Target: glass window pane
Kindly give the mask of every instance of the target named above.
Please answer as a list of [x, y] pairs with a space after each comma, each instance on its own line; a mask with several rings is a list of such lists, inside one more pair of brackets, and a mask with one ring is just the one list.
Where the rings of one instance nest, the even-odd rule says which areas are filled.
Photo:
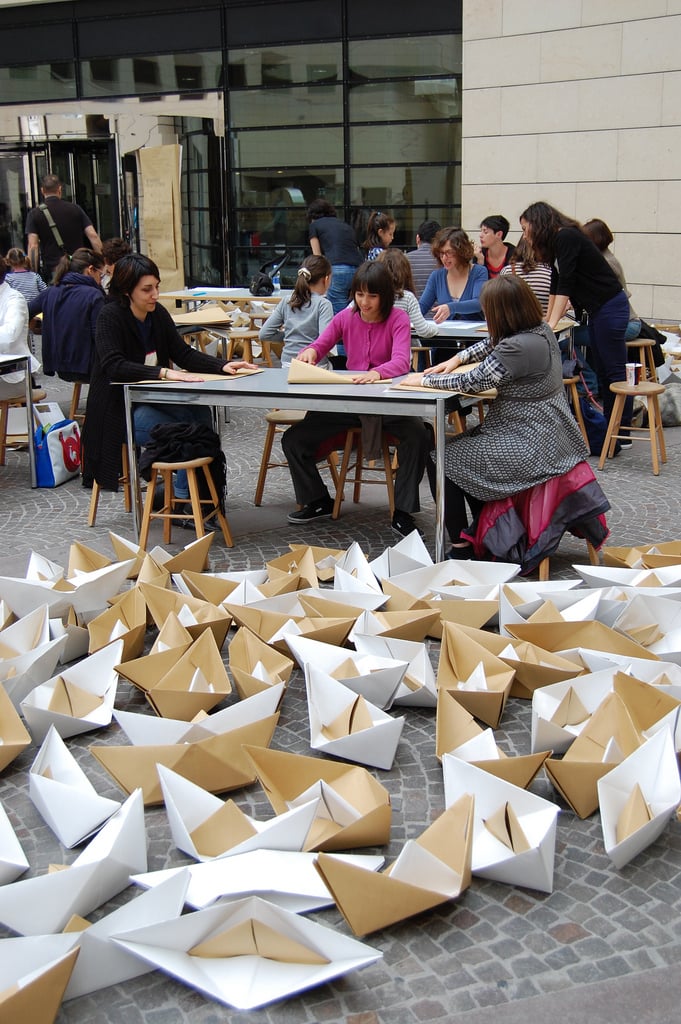
[[459, 117], [461, 113], [460, 98], [460, 85], [456, 78], [385, 82], [351, 86], [349, 92], [349, 118], [351, 122], [391, 120], [417, 120]]
[[232, 139], [234, 166], [240, 168], [249, 167], [282, 168], [324, 164], [335, 165], [343, 163], [343, 133], [341, 127], [335, 128], [324, 128], [304, 129], [290, 128], [284, 131], [270, 130], [234, 133]]
[[340, 86], [304, 87], [269, 90], [233, 91], [230, 95], [230, 121], [235, 128], [250, 127], [260, 127], [264, 125], [279, 126], [294, 124], [314, 124], [334, 122], [341, 122], [343, 117], [342, 90]]
[[0, 93], [3, 103], [62, 100], [76, 99], [75, 62], [61, 61], [47, 64], [4, 68], [0, 68]]
[[282, 187], [288, 189], [291, 203], [297, 205], [301, 202], [300, 195], [306, 207], [314, 198], [324, 198], [338, 207], [342, 207], [343, 200], [344, 177], [342, 168], [323, 169], [309, 168], [288, 171], [260, 170], [243, 170], [237, 173], [235, 178], [236, 190], [236, 205], [243, 208], [243, 214], [256, 207], [275, 207], [277, 194]]
[[[427, 207], [435, 203], [458, 203], [461, 183], [461, 165], [441, 165], [425, 167], [387, 167], [353, 168], [351, 180], [351, 193], [354, 205], [394, 208], [402, 204]], [[429, 219], [423, 215], [420, 220]]]
[[222, 80], [222, 67], [221, 52], [215, 51], [195, 54], [170, 54], [130, 58], [97, 58], [82, 62], [83, 95], [87, 97], [114, 95], [138, 95], [167, 92], [213, 90], [220, 88]]
[[461, 73], [462, 68], [461, 49], [461, 34], [451, 34], [428, 37], [394, 38], [350, 41], [348, 51], [349, 78], [365, 80], [393, 77], [409, 77], [429, 75], [444, 76]]
[[419, 162], [424, 163], [433, 162], [440, 163], [461, 161], [461, 127], [460, 123], [448, 124], [412, 124], [359, 126], [350, 128], [351, 162], [355, 164], [376, 164], [379, 159], [383, 163], [394, 163], [399, 164]]
[[231, 87], [293, 84], [313, 82], [336, 82], [342, 78], [341, 70], [342, 52], [340, 43], [316, 43], [312, 44], [255, 49], [236, 50], [228, 52], [228, 80]]

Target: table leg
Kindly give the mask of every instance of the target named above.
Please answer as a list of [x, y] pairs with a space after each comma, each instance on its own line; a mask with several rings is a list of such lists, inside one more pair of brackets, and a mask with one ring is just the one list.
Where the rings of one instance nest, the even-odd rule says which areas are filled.
[[445, 558], [444, 539], [444, 479], [445, 425], [446, 415], [444, 402], [438, 402], [436, 410], [435, 431], [435, 446], [436, 486], [435, 507], [436, 511], [435, 532], [435, 561], [441, 561]]
[[138, 467], [135, 449], [131, 402], [128, 385], [124, 385], [124, 399], [126, 430], [129, 458], [129, 482], [130, 492], [133, 497], [132, 504], [132, 512], [133, 534], [135, 541], [139, 543], [140, 530], [139, 507], [136, 497], [139, 493], [139, 478]]
[[32, 391], [31, 363], [29, 358], [26, 363], [25, 376], [26, 402], [27, 428], [27, 437], [31, 485], [32, 489], [37, 487], [36, 460], [34, 443], [35, 425], [33, 409]]

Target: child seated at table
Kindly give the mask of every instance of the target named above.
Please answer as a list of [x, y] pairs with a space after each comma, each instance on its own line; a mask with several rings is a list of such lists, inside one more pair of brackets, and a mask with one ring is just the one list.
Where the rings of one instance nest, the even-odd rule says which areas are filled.
[[[332, 268], [328, 260], [319, 254], [306, 257], [298, 271], [292, 295], [280, 301], [260, 330], [259, 337], [261, 341], [284, 342], [281, 358], [281, 366], [288, 366], [298, 353], [315, 341], [332, 320], [333, 308], [326, 295], [331, 282]], [[326, 360], [319, 364], [330, 369], [332, 365]]]
[[[410, 369], [410, 320], [405, 312], [394, 307], [395, 294], [391, 276], [383, 263], [365, 262], [356, 271], [351, 285], [352, 304], [334, 316], [330, 324], [314, 343], [300, 352], [296, 358], [315, 366], [342, 338], [347, 355], [348, 381], [357, 384], [374, 383], [405, 374]], [[376, 418], [347, 413], [310, 411], [300, 423], [289, 428], [283, 436], [282, 445], [290, 469], [297, 501], [304, 508], [287, 516], [293, 524], [304, 524], [332, 515], [333, 501], [317, 469], [317, 453], [322, 441], [358, 425], [375, 436]], [[416, 528], [411, 513], [419, 511], [419, 488], [432, 439], [424, 423], [417, 418], [398, 416], [382, 416], [380, 427], [398, 443], [399, 465], [395, 480], [395, 509], [391, 524], [393, 531], [404, 538]], [[364, 454], [370, 458], [372, 454], [364, 445]]]

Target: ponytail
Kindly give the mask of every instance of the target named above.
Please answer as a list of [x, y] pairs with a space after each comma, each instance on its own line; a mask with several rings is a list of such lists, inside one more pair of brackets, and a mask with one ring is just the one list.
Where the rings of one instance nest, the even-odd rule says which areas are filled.
[[320, 255], [312, 255], [305, 258], [298, 270], [296, 280], [289, 304], [292, 310], [300, 309], [311, 302], [311, 285], [315, 285], [321, 280], [330, 275], [332, 270], [331, 265], [325, 257]]

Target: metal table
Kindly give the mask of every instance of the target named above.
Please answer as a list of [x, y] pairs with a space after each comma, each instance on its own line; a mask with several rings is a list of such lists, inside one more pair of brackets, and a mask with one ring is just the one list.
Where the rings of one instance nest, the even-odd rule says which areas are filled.
[[[364, 385], [342, 384], [288, 385], [286, 369], [274, 368], [252, 375], [198, 383], [183, 383], [171, 381], [137, 383], [124, 385], [125, 410], [129, 452], [134, 450], [132, 416], [132, 403], [189, 403], [212, 406], [233, 406], [268, 410], [272, 408], [324, 411], [340, 410], [358, 414], [367, 414], [411, 416], [434, 421], [436, 453], [436, 520], [435, 553], [436, 560], [444, 559], [444, 460], [446, 415], [450, 410], [466, 400], [452, 392], [433, 389], [428, 391], [402, 391], [392, 388], [385, 382]], [[136, 459], [131, 459], [131, 493], [136, 493], [138, 478]], [[133, 530], [138, 538], [140, 525], [137, 507], [133, 501]]]

